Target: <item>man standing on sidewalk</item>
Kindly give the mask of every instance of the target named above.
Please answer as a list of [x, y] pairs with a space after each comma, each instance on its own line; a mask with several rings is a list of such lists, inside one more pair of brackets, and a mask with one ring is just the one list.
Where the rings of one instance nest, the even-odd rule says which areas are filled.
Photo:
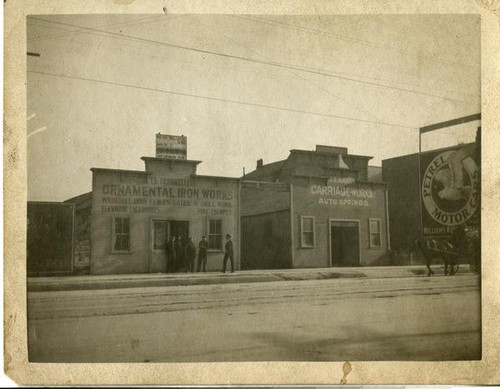
[[179, 235], [176, 239], [175, 243], [176, 259], [175, 271], [186, 270], [185, 255], [185, 250], [184, 243], [181, 236]]
[[188, 240], [186, 247], [186, 251], [185, 256], [186, 254], [187, 267], [187, 271], [189, 272], [193, 272], [196, 270], [195, 269], [196, 248], [192, 238], [193, 237], [189, 237]]
[[233, 244], [231, 240], [231, 235], [227, 233], [226, 237], [225, 252], [223, 263], [223, 268], [222, 273], [225, 273], [227, 260], [229, 259], [231, 263], [231, 273], [234, 273], [234, 259]]
[[176, 258], [176, 244], [175, 237], [171, 236], [167, 243], [166, 244], [166, 254], [167, 264], [166, 271], [167, 273], [171, 273], [175, 272]]
[[207, 254], [208, 244], [205, 236], [201, 236], [203, 237], [199, 243], [198, 252], [198, 258], [197, 271], [200, 272], [201, 267], [205, 273], [206, 272]]

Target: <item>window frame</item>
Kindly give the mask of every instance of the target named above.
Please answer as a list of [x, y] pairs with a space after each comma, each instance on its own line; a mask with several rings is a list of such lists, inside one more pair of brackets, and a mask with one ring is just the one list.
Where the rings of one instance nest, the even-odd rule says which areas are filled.
[[[316, 236], [315, 231], [315, 216], [301, 215], [300, 218], [300, 236], [301, 248], [310, 249], [315, 247], [316, 240], [315, 239]], [[308, 232], [306, 233], [312, 233], [312, 245], [307, 245], [305, 242], [304, 237], [304, 233]], [[312, 230], [304, 230], [304, 220], [306, 220], [307, 219], [311, 219], [312, 221]]]
[[[221, 252], [224, 250], [223, 231], [223, 219], [221, 218], [212, 218], [208, 217], [207, 220], [207, 234], [206, 232], [207, 240], [207, 252]], [[210, 232], [210, 225], [211, 221], [216, 221], [220, 222], [220, 233], [218, 234], [211, 234]], [[210, 247], [210, 235], [215, 236], [219, 236], [220, 234], [220, 248], [215, 247], [217, 248]]]
[[[369, 225], [369, 245], [370, 249], [382, 249], [382, 219], [380, 218], [370, 218], [368, 219]], [[378, 235], [380, 244], [378, 245], [374, 245], [372, 241], [372, 236], [374, 235]], [[378, 232], [373, 232], [372, 229], [372, 222], [377, 222], [378, 224]]]
[[[112, 216], [111, 223], [111, 254], [123, 254], [132, 253], [132, 243], [131, 224], [132, 226], [131, 219], [132, 221], [131, 215], [116, 215]], [[128, 250], [116, 250], [115, 245], [116, 237], [119, 236], [128, 236]], [[120, 233], [117, 234], [116, 229], [116, 223], [117, 219], [124, 219], [128, 220], [128, 234]]]

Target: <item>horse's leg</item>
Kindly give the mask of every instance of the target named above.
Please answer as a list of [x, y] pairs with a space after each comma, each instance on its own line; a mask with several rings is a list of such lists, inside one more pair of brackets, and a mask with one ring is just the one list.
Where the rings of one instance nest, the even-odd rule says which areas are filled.
[[429, 256], [427, 257], [426, 258], [426, 266], [428, 269], [428, 276], [430, 276], [435, 273], [431, 269], [430, 265], [431, 265], [432, 258]]
[[444, 264], [444, 274], [445, 276], [449, 274], [448, 270], [448, 266], [449, 264], [447, 259], [445, 258], [443, 258]]

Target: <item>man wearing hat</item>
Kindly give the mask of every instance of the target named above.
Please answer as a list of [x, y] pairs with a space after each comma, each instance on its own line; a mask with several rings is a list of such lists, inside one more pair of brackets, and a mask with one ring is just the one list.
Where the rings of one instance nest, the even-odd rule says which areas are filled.
[[197, 271], [200, 272], [201, 268], [205, 273], [206, 271], [207, 255], [208, 243], [205, 236], [202, 236], [202, 238], [200, 242], [199, 241], [198, 258]]
[[222, 273], [225, 273], [227, 260], [229, 259], [231, 264], [231, 273], [234, 273], [234, 258], [233, 245], [230, 234], [227, 234], [226, 236], [225, 253], [223, 263], [223, 268]]

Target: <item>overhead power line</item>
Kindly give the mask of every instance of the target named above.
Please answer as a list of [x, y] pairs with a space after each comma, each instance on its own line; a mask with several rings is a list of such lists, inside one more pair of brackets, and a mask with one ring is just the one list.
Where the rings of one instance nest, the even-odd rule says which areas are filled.
[[[294, 71], [286, 69], [289, 73], [324, 92], [334, 98], [342, 102], [350, 107], [354, 107], [359, 111], [375, 119], [379, 119], [372, 114], [361, 108], [351, 101], [345, 99], [331, 92], [327, 89], [303, 76]], [[220, 32], [218, 33], [222, 35], [227, 39], [233, 42], [260, 57], [264, 59], [269, 60], [267, 57], [239, 42], [238, 42], [232, 37]], [[218, 32], [211, 27], [200, 21], [199, 23], [213, 31]]]
[[91, 82], [132, 88], [136, 89], [168, 94], [172, 95], [188, 97], [228, 103], [277, 110], [311, 115], [359, 122], [385, 126], [415, 130], [417, 130], [417, 126], [412, 126], [402, 125], [379, 121], [368, 120], [344, 116], [330, 114], [312, 111], [308, 111], [291, 108], [249, 102], [237, 100], [226, 99], [203, 95], [194, 94], [163, 89], [146, 87], [137, 85], [108, 81], [68, 75], [30, 70], [27, 72], [31, 73], [62, 78], [80, 80]]
[[84, 27], [68, 23], [52, 21], [31, 17], [32, 19], [44, 22], [64, 25], [87, 30], [106, 35], [124, 39], [129, 39], [141, 42], [156, 44], [169, 47], [222, 57], [270, 66], [298, 71], [354, 82], [392, 90], [396, 90], [409, 93], [447, 100], [454, 101], [464, 102], [464, 100], [456, 99], [440, 95], [387, 85], [385, 84], [336, 75], [319, 71], [306, 69], [299, 67], [276, 62], [266, 61], [222, 53], [169, 43], [112, 32], [97, 29], [88, 27]]
[[[142, 24], [158, 21], [166, 19], [165, 15], [160, 15], [151, 16], [150, 16], [133, 21], [118, 23], [111, 24], [98, 27], [101, 29], [107, 29], [123, 27], [129, 27], [137, 25]], [[57, 34], [35, 38], [30, 39], [30, 43], [31, 42], [39, 41], [49, 39], [57, 39], [87, 33], [85, 30], [74, 31], [74, 27], [70, 33], [68, 29], [66, 29], [67, 32], [63, 34]], [[41, 20], [32, 17], [28, 17], [28, 20], [40, 21]], [[45, 22], [48, 20], [44, 20]]]
[[257, 18], [249, 16], [237, 15], [231, 15], [229, 16], [259, 23], [271, 24], [280, 26], [287, 29], [292, 30], [328, 36], [340, 40], [361, 45], [393, 52], [406, 56], [414, 57], [415, 55], [428, 61], [443, 63], [478, 69], [478, 66], [448, 60], [438, 57], [433, 57], [420, 54], [414, 54], [405, 49], [364, 40], [350, 37], [326, 31], [290, 24], [262, 18]]

